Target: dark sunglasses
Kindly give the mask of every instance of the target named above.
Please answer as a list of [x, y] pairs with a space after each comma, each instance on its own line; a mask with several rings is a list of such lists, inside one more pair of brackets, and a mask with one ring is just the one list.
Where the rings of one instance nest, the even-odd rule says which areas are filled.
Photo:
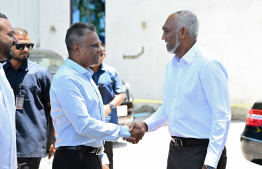
[[17, 50], [24, 50], [25, 46], [29, 49], [28, 50], [34, 49], [33, 48], [34, 44], [32, 43], [25, 44], [21, 43], [17, 43], [19, 44], [15, 44]]

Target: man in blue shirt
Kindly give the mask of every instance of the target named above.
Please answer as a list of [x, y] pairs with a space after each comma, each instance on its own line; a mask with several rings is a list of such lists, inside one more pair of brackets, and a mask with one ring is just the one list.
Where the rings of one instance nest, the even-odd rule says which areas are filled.
[[164, 75], [163, 96], [163, 103], [153, 115], [140, 124], [135, 123], [135, 126], [142, 126], [147, 131], [153, 131], [168, 123], [168, 127], [171, 137], [170, 146], [167, 164], [167, 169], [181, 168], [182, 169], [215, 169], [225, 169], [227, 161], [225, 143], [226, 143], [231, 117], [231, 110], [228, 89], [228, 75], [226, 70], [220, 61], [212, 54], [204, 50], [198, 45], [197, 40], [198, 30], [199, 26], [197, 17], [191, 11], [179, 11], [172, 14], [167, 18], [165, 23], [162, 28], [163, 32], [162, 39], [166, 44], [167, 51], [172, 54], [175, 54], [171, 61], [167, 64]]
[[[48, 134], [48, 129], [50, 114], [50, 104], [49, 91], [51, 84], [52, 76], [47, 69], [39, 65], [28, 60], [30, 52], [34, 45], [31, 40], [26, 30], [19, 28], [14, 28], [15, 37], [18, 39], [18, 43], [13, 47], [14, 53], [14, 59], [7, 61], [3, 67], [7, 78], [13, 90], [16, 101], [16, 130], [17, 154], [18, 162], [21, 166], [22, 169], [38, 169], [42, 157], [45, 157]], [[52, 145], [50, 150], [55, 151]]]
[[[2, 63], [0, 63], [0, 153], [0, 169], [17, 169], [16, 139], [15, 118], [15, 102], [12, 89], [5, 75], [3, 68]], [[0, 61], [14, 58], [13, 57], [13, 53], [12, 46], [17, 43], [17, 39], [14, 36], [14, 32], [12, 27], [6, 16], [0, 13]]]
[[[117, 111], [116, 107], [120, 105], [124, 100], [126, 97], [125, 90], [120, 78], [116, 70], [112, 67], [104, 63], [103, 62], [106, 56], [105, 48], [103, 43], [101, 41], [102, 55], [98, 65], [89, 68], [94, 72], [94, 73], [92, 77], [98, 88], [102, 97], [103, 102], [104, 106], [106, 121], [107, 123], [111, 123], [118, 124], [118, 120]], [[110, 163], [109, 166], [110, 169], [113, 169], [113, 147], [112, 142], [108, 141], [106, 141], [104, 147]], [[104, 166], [103, 162], [102, 160], [102, 163]]]
[[128, 126], [121, 126], [111, 123], [105, 123], [105, 113], [101, 96], [96, 85], [92, 79], [93, 71], [88, 67], [92, 67], [98, 64], [101, 56], [102, 50], [100, 47], [100, 41], [93, 24], [79, 22], [71, 26], [67, 31], [65, 40], [69, 55], [64, 64], [58, 71], [54, 77], [50, 90], [51, 110], [51, 114], [57, 135], [56, 147], [58, 147], [53, 160], [53, 169], [102, 169], [101, 159], [100, 157], [107, 159], [106, 155], [102, 152], [103, 148], [103, 141], [115, 141], [119, 138], [129, 138], [131, 134], [137, 142], [140, 140], [144, 134], [145, 130], [141, 128], [137, 128], [130, 133]]

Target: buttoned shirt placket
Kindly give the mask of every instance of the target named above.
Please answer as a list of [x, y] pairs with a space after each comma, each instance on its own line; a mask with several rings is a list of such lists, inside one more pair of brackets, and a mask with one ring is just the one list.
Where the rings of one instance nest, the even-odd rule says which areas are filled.
[[[181, 77], [183, 70], [183, 69], [185, 62], [183, 59], [181, 59], [177, 62], [175, 62], [174, 61], [173, 66], [174, 71], [178, 71], [177, 76], [175, 83], [175, 90], [173, 103], [172, 108], [172, 115], [175, 116], [176, 114], [176, 110], [175, 112], [177, 99], [179, 86], [181, 78]], [[175, 126], [175, 124], [172, 124], [172, 128], [176, 127]]]

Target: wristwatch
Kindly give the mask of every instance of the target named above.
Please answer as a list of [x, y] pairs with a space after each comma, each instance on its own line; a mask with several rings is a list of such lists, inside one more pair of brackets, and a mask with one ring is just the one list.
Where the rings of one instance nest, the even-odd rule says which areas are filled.
[[208, 169], [214, 169], [216, 168], [206, 165], [204, 166]]
[[110, 104], [111, 111], [112, 110], [116, 108], [113, 104]]

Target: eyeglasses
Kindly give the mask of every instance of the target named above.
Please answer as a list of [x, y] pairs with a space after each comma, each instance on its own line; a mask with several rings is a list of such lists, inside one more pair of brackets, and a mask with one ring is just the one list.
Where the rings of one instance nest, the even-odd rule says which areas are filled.
[[15, 44], [17, 50], [24, 50], [25, 46], [29, 49], [28, 50], [34, 49], [33, 48], [34, 44], [32, 43], [25, 44], [21, 43], [17, 43], [19, 44]]

